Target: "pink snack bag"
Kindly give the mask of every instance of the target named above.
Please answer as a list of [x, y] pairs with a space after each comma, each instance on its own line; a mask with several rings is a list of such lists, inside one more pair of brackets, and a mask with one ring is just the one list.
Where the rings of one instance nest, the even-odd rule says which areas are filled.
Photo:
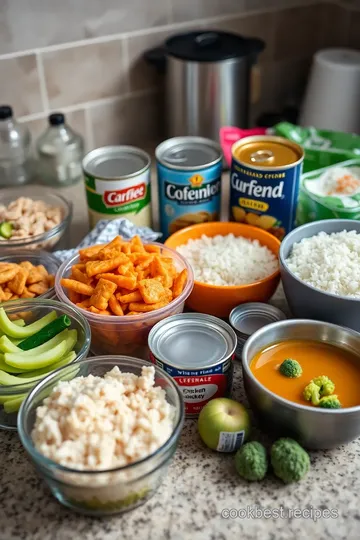
[[267, 134], [267, 128], [262, 128], [242, 129], [234, 127], [224, 127], [220, 129], [220, 142], [225, 159], [229, 167], [231, 166], [232, 157], [231, 150], [234, 143], [243, 138], [250, 136], [259, 135], [263, 135]]

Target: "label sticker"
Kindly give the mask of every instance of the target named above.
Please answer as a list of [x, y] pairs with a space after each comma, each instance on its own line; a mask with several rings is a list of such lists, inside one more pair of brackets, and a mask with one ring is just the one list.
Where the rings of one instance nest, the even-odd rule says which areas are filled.
[[217, 446], [217, 451], [222, 452], [232, 452], [240, 448], [243, 443], [245, 436], [245, 431], [240, 431], [238, 432], [220, 432], [218, 445]]

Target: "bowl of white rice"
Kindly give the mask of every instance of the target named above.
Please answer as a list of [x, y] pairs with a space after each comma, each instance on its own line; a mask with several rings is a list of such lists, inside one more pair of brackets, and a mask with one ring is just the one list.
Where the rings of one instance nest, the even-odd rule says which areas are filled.
[[331, 219], [313, 222], [299, 227], [288, 234], [284, 239], [280, 248], [280, 269], [284, 290], [290, 309], [295, 317], [326, 321], [344, 326], [360, 331], [360, 221], [350, 220]]
[[191, 226], [178, 231], [167, 239], [165, 245], [176, 250], [185, 258], [192, 268], [194, 275], [194, 288], [186, 302], [187, 307], [196, 311], [222, 317], [227, 317], [235, 306], [247, 302], [267, 302], [274, 293], [280, 280], [278, 256], [280, 241], [269, 233], [259, 228], [242, 223], [228, 222], [210, 222]]

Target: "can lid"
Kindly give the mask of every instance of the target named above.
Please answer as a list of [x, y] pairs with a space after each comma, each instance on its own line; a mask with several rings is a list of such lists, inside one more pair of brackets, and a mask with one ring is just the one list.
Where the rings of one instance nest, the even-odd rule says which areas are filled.
[[110, 146], [98, 148], [86, 155], [83, 161], [83, 167], [86, 173], [90, 174], [99, 178], [106, 179], [116, 179], [130, 177], [138, 174], [146, 170], [150, 164], [150, 157], [147, 153], [140, 149], [132, 146]]
[[230, 314], [229, 320], [231, 325], [239, 337], [245, 339], [254, 333], [259, 329], [267, 325], [287, 318], [285, 314], [279, 309], [274, 306], [268, 304], [253, 302], [255, 303], [245, 303], [234, 308]]
[[185, 313], [171, 316], [155, 325], [149, 335], [149, 348], [157, 359], [169, 365], [180, 369], [195, 370], [212, 367], [231, 357], [235, 350], [237, 341], [236, 335], [230, 326], [220, 319], [209, 315], [201, 314]]
[[281, 137], [269, 136], [254, 136], [245, 138], [234, 145], [232, 151], [234, 158], [245, 164], [254, 168], [267, 169], [282, 167], [292, 165], [303, 159], [303, 150], [295, 143]]
[[220, 146], [214, 141], [201, 137], [186, 136], [182, 137], [176, 137], [165, 141], [158, 146], [155, 153], [157, 160], [169, 168], [183, 170], [191, 170], [195, 168], [200, 168], [207, 167], [216, 163], [222, 159], [222, 152]]

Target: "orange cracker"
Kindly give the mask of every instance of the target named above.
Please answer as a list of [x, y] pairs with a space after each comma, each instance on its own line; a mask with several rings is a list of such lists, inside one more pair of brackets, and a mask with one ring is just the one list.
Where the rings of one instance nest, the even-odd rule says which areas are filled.
[[144, 313], [156, 310], [161, 308], [167, 305], [169, 303], [166, 301], [162, 301], [157, 303], [151, 304], [147, 304], [139, 302], [133, 302], [129, 304], [129, 311], [135, 311], [139, 312]]
[[130, 311], [124, 316], [135, 316], [142, 315], [142, 313], [134, 311]]
[[90, 298], [88, 298], [76, 304], [79, 307], [84, 309], [89, 308], [91, 304], [90, 303]]
[[88, 276], [79, 269], [74, 267], [72, 267], [72, 271], [71, 278], [86, 284], [89, 284], [89, 280]]
[[174, 299], [178, 297], [182, 292], [186, 283], [187, 279], [187, 270], [183, 269], [175, 278], [172, 290]]
[[160, 254], [161, 252], [160, 246], [150, 245], [152, 244], [146, 244], [148, 245], [144, 245], [145, 251], [149, 253], [155, 253]]
[[29, 272], [30, 271], [23, 267], [19, 266], [17, 274], [16, 274], [12, 280], [8, 281], [8, 286], [10, 290], [14, 293], [21, 296], [25, 288], [27, 277], [28, 279]]
[[136, 276], [125, 276], [117, 275], [109, 273], [105, 273], [98, 276], [100, 279], [104, 279], [112, 282], [118, 286], [116, 287], [121, 287], [129, 290], [133, 290], [135, 289], [137, 285], [137, 281]]
[[141, 302], [143, 299], [141, 294], [138, 290], [134, 292], [128, 294], [122, 295], [118, 293], [116, 296], [119, 301], [123, 304], [127, 304], [131, 302]]
[[28, 291], [29, 291], [36, 294], [38, 296], [43, 294], [48, 291], [48, 286], [47, 281], [40, 281], [40, 282], [33, 284], [28, 287]]
[[28, 287], [25, 287], [23, 293], [21, 294], [21, 298], [34, 298], [36, 296], [35, 293], [31, 292], [26, 288]]
[[91, 261], [86, 263], [86, 273], [88, 277], [91, 277], [101, 273], [105, 273], [115, 269], [119, 266], [124, 262], [124, 257], [128, 260], [124, 254], [120, 254], [119, 256], [113, 259], [102, 261]]
[[99, 244], [85, 248], [79, 250], [80, 261], [86, 262], [86, 261], [90, 260], [91, 257], [99, 252], [106, 244]]
[[84, 284], [72, 279], [68, 279], [64, 278], [60, 280], [63, 287], [86, 296], [90, 296], [94, 293], [94, 288], [88, 285]]
[[150, 265], [151, 275], [154, 277], [161, 275], [163, 276], [167, 275], [167, 272], [165, 267], [161, 262], [160, 258], [156, 255]]
[[[34, 266], [31, 270], [30, 268], [29, 274], [26, 281], [26, 285], [31, 285], [39, 282], [44, 280], [45, 275], [42, 269], [37, 266]], [[46, 274], [47, 276], [47, 271]]]
[[8, 269], [4, 271], [0, 272], [0, 285], [7, 283], [15, 277], [19, 270], [19, 266], [15, 265], [17, 266]]
[[23, 269], [24, 268], [30, 272], [34, 267], [32, 263], [28, 261], [23, 261], [19, 263], [19, 267], [20, 265]]
[[115, 296], [116, 295], [112, 295], [109, 300], [109, 302], [108, 304], [110, 309], [113, 313], [114, 315], [119, 316], [123, 316], [124, 314], [123, 310], [120, 303]]
[[105, 279], [101, 278], [98, 282], [95, 289], [93, 294], [90, 299], [91, 305], [96, 308], [100, 310], [106, 310], [110, 298], [116, 290], [117, 287], [115, 283], [112, 282]]
[[106, 309], [104, 310], [100, 310], [93, 306], [89, 306], [91, 307], [87, 310], [89, 311], [96, 314], [105, 315], [111, 315], [111, 312]]
[[81, 302], [81, 294], [77, 292], [70, 290], [69, 291], [68, 296], [71, 302], [77, 304]]
[[147, 304], [154, 304], [160, 301], [164, 295], [165, 289], [163, 285], [158, 280], [152, 279], [145, 279], [140, 281], [138, 286], [140, 294], [141, 294], [143, 302]]
[[53, 287], [55, 283], [55, 276], [51, 274], [50, 273], [47, 277], [47, 280], [49, 288]]

